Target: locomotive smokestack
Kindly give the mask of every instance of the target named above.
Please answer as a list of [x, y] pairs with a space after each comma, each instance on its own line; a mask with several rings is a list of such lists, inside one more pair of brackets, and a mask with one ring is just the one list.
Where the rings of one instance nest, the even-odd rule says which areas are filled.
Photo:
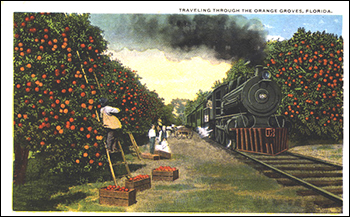
[[257, 65], [255, 71], [255, 76], [258, 76], [263, 69], [263, 66], [261, 65]]

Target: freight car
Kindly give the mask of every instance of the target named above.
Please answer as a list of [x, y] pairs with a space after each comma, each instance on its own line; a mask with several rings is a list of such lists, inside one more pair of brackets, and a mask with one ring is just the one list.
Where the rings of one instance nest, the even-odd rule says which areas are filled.
[[270, 79], [271, 75], [269, 71], [261, 66], [256, 66], [255, 75], [248, 79], [243, 77], [233, 80], [214, 89], [211, 93], [207, 95], [206, 99], [189, 114], [186, 117], [187, 126], [197, 130], [199, 127], [211, 130], [210, 137], [219, 143], [228, 147], [242, 151], [272, 155], [276, 155], [288, 150], [287, 140], [288, 128], [290, 128], [290, 123], [282, 116], [275, 114], [281, 101], [281, 92], [276, 82]]

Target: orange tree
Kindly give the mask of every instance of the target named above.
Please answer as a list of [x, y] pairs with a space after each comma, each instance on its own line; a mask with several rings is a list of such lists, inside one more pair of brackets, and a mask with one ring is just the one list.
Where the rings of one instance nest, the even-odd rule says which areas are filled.
[[105, 84], [100, 84], [101, 87], [104, 87], [103, 95], [109, 96], [109, 101], [111, 105], [120, 108], [121, 111], [118, 116], [123, 126], [121, 131], [124, 135], [129, 132], [136, 134], [143, 134], [149, 130], [151, 123], [155, 123], [158, 118], [161, 117], [164, 106], [161, 98], [159, 98], [158, 94], [153, 91], [149, 91], [146, 86], [142, 85], [140, 81], [140, 77], [133, 71], [127, 68], [122, 67], [120, 63], [112, 60], [107, 66], [109, 68], [105, 69], [110, 73], [103, 75], [105, 78]]
[[[104, 154], [103, 136], [104, 132], [99, 117], [99, 110], [98, 99], [103, 96], [115, 100], [115, 106], [121, 108], [121, 120], [123, 124], [123, 132], [144, 133], [150, 122], [150, 117], [145, 114], [155, 106], [148, 104], [152, 94], [139, 82], [139, 78], [130, 70], [123, 67], [117, 61], [111, 61], [109, 57], [103, 53], [106, 49], [107, 43], [102, 37], [100, 29], [91, 25], [89, 19], [89, 15], [83, 15], [55, 13], [14, 13], [14, 147], [15, 155], [14, 180], [15, 184], [24, 184], [25, 174], [29, 150], [47, 153], [46, 161], [52, 164], [51, 169], [54, 173], [64, 171], [77, 174], [93, 170], [106, 168], [106, 158]], [[113, 91], [108, 87], [115, 85]]]
[[293, 123], [292, 134], [292, 138], [297, 139], [302, 139], [315, 137], [320, 138], [332, 138], [336, 140], [342, 139], [343, 133], [343, 39], [332, 34], [316, 32], [316, 33], [307, 32], [301, 27], [291, 39], [279, 42], [274, 42], [269, 45], [270, 50], [266, 62], [276, 81], [278, 82], [284, 96], [279, 112], [287, 117]]

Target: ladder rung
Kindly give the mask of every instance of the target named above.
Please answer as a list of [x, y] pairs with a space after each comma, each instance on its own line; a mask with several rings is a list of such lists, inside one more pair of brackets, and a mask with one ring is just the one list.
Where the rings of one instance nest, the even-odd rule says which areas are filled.
[[119, 162], [111, 165], [115, 166], [125, 164], [127, 163], [125, 162]]

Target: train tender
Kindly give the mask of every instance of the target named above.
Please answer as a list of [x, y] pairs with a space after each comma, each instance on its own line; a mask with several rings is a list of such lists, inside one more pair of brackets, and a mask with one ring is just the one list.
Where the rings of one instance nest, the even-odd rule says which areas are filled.
[[276, 155], [288, 150], [287, 135], [290, 124], [283, 116], [276, 115], [276, 111], [281, 101], [281, 92], [276, 82], [270, 79], [271, 75], [269, 71], [261, 66], [256, 66], [255, 76], [248, 79], [241, 77], [226, 84], [221, 85], [212, 91], [201, 104], [196, 107], [187, 117], [187, 125], [193, 129], [204, 128], [212, 130], [210, 137], [219, 143], [228, 147], [241, 151], [258, 153], [272, 155]]

